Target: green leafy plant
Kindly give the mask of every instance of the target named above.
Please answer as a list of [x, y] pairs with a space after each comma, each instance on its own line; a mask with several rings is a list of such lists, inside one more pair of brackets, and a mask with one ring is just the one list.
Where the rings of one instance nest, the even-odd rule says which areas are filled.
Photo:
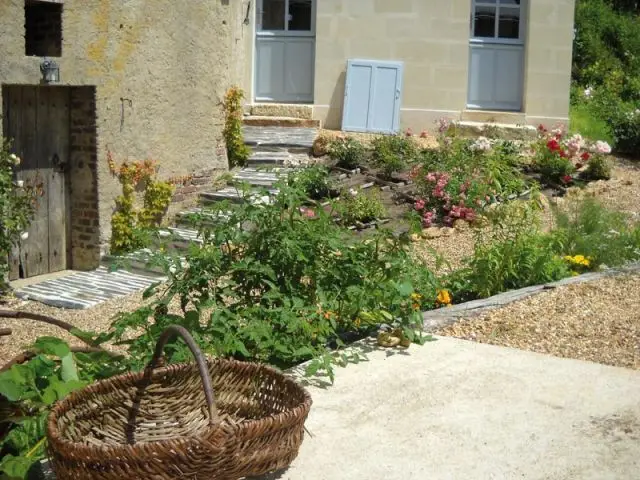
[[340, 198], [335, 204], [335, 208], [343, 224], [348, 225], [353, 225], [357, 223], [366, 223], [378, 219], [383, 219], [386, 215], [386, 210], [381, 200], [379, 191], [370, 189], [368, 190], [361, 190], [351, 189], [348, 191], [344, 191]]
[[558, 249], [552, 238], [542, 233], [540, 229], [540, 222], [537, 201], [529, 202], [514, 202], [502, 205], [489, 214], [493, 227], [489, 232], [478, 230], [476, 244], [473, 255], [467, 262], [467, 266], [449, 276], [448, 283], [456, 298], [467, 300], [487, 297], [506, 291], [544, 283], [561, 279], [569, 275], [568, 266], [557, 253]]
[[337, 162], [337, 166], [346, 169], [354, 169], [363, 162], [365, 155], [365, 148], [362, 143], [355, 139], [347, 136], [348, 137], [339, 137], [330, 141], [327, 150], [331, 159]]
[[600, 154], [595, 154], [590, 157], [587, 163], [587, 167], [583, 173], [585, 179], [594, 181], [597, 180], [609, 180], [611, 177], [611, 164], [605, 156]]
[[[115, 338], [127, 344], [132, 355], [142, 362], [152, 354], [153, 342], [167, 324], [178, 323], [188, 328], [205, 351], [210, 354], [264, 362], [284, 368], [306, 360], [313, 360], [309, 372], [324, 370], [333, 376], [332, 365], [345, 359], [332, 350], [348, 340], [368, 333], [383, 321], [402, 329], [411, 340], [420, 341], [421, 337], [416, 331], [422, 323], [418, 309], [433, 303], [435, 298], [435, 279], [428, 271], [417, 276], [409, 267], [412, 263], [407, 253], [407, 241], [398, 239], [383, 231], [375, 232], [367, 242], [356, 241], [346, 229], [335, 224], [329, 213], [319, 210], [315, 220], [310, 221], [301, 211], [307, 196], [299, 189], [283, 184], [270, 204], [242, 204], [223, 218], [216, 213], [229, 210], [223, 203], [207, 214], [221, 220], [199, 224], [204, 244], [189, 250], [182, 261], [166, 255], [159, 256], [169, 278], [168, 283], [149, 293], [157, 295], [149, 306], [121, 316], [114, 324]], [[188, 358], [188, 352], [180, 346], [168, 350], [170, 362]], [[174, 300], [182, 307], [181, 315], [169, 315], [166, 306]], [[417, 292], [422, 296], [417, 309], [411, 295]]]
[[5, 474], [1, 478], [16, 479], [26, 478], [31, 465], [45, 456], [46, 442], [46, 424], [49, 410], [54, 403], [95, 380], [107, 377], [129, 369], [120, 357], [113, 357], [103, 352], [73, 354], [66, 342], [54, 337], [40, 337], [31, 348], [36, 355], [26, 363], [14, 365], [7, 371], [0, 373], [0, 409], [9, 414], [0, 419], [0, 426], [5, 433], [0, 440], [0, 451], [2, 455], [0, 462], [0, 473]]
[[328, 197], [332, 186], [329, 175], [329, 171], [325, 166], [319, 165], [315, 165], [289, 175], [288, 182], [289, 186], [298, 189], [306, 194], [310, 199], [317, 200]]
[[409, 164], [415, 162], [419, 154], [419, 150], [416, 143], [412, 137], [397, 135], [384, 135], [375, 138], [372, 143], [373, 149], [371, 160], [373, 165], [381, 170], [382, 174], [387, 178], [391, 178], [393, 173], [401, 171]]
[[607, 209], [595, 199], [587, 197], [583, 199], [573, 199], [562, 209], [558, 208], [554, 209], [555, 227], [551, 234], [555, 244], [559, 246], [558, 254], [568, 256], [582, 255], [589, 259], [589, 269], [596, 269], [603, 265], [612, 267], [621, 265], [629, 261], [640, 259], [640, 225], [625, 214]]
[[8, 271], [8, 265], [7, 260], [12, 248], [18, 244], [21, 236], [27, 229], [32, 219], [37, 200], [36, 191], [42, 186], [25, 184], [25, 182], [16, 179], [16, 168], [20, 163], [20, 158], [14, 154], [10, 153], [10, 146], [8, 142], [3, 140], [0, 146], [0, 293], [6, 289], [5, 276]]
[[[116, 198], [116, 208], [112, 216], [111, 225], [112, 229], [111, 240], [111, 251], [115, 254], [127, 253], [149, 245], [152, 237], [151, 232], [160, 225], [161, 220], [169, 205], [175, 188], [168, 182], [160, 181], [155, 178], [157, 167], [156, 163], [150, 160], [139, 162], [124, 163], [117, 168], [110, 152], [108, 152], [108, 160], [111, 171], [120, 181], [122, 188], [122, 194]], [[134, 207], [136, 188], [143, 188], [143, 208], [139, 211]]]
[[250, 149], [245, 145], [242, 130], [242, 121], [243, 117], [242, 102], [245, 93], [239, 88], [234, 86], [229, 89], [226, 94], [223, 106], [225, 114], [225, 126], [223, 132], [226, 144], [228, 158], [231, 167], [240, 166], [244, 166], [250, 155]]

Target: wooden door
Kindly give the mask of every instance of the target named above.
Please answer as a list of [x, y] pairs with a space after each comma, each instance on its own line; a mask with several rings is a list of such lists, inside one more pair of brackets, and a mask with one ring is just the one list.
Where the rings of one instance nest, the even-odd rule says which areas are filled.
[[17, 176], [27, 184], [38, 186], [37, 205], [33, 220], [28, 230], [29, 236], [10, 254], [10, 280], [25, 278], [66, 269], [68, 252], [66, 196], [66, 177], [64, 171], [69, 155], [69, 134], [70, 90], [66, 88], [25, 86], [5, 86], [4, 91], [4, 136], [12, 140], [12, 149], [22, 160]]

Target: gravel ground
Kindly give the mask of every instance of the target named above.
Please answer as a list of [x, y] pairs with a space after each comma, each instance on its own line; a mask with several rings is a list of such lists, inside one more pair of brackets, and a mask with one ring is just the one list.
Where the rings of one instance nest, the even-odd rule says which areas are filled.
[[[46, 315], [65, 321], [82, 330], [97, 332], [102, 332], [107, 330], [118, 312], [127, 311], [133, 311], [143, 303], [142, 291], [128, 296], [117, 298], [86, 310], [73, 310], [56, 308], [32, 301], [26, 301], [15, 298], [8, 298], [6, 304], [0, 305], [0, 309], [17, 310]], [[12, 328], [12, 335], [0, 338], [0, 358], [7, 360], [22, 352], [25, 348], [39, 337], [44, 336], [54, 336], [67, 340], [71, 346], [84, 346], [84, 343], [64, 330], [55, 326], [33, 320], [0, 318], [0, 328]], [[0, 364], [5, 362], [0, 360]]]
[[485, 343], [533, 351], [561, 357], [578, 359], [627, 368], [640, 369], [640, 274], [601, 279], [593, 282], [560, 287], [495, 310], [476, 318], [464, 320], [441, 330], [438, 334]]

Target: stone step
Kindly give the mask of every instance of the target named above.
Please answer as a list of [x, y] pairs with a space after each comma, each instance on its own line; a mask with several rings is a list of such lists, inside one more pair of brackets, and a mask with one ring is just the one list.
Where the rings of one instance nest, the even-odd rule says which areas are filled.
[[300, 169], [294, 168], [254, 168], [248, 167], [242, 169], [234, 175], [233, 180], [236, 182], [247, 183], [256, 186], [271, 186], [281, 179], [285, 178], [290, 174], [295, 172]]
[[[156, 274], [164, 274], [163, 268], [154, 261], [154, 257], [159, 253], [151, 248], [145, 248], [137, 251], [122, 255], [108, 255], [102, 258], [102, 262], [103, 266], [112, 269], [115, 267], [124, 271], [149, 273]], [[184, 262], [184, 257], [178, 256], [176, 261]]]
[[252, 147], [257, 150], [273, 148], [282, 149], [286, 149], [292, 153], [309, 152], [318, 133], [318, 128], [300, 128], [292, 127], [288, 128], [278, 127], [267, 127], [245, 126], [243, 129], [245, 144]]
[[228, 219], [230, 215], [230, 212], [213, 212], [199, 207], [195, 207], [188, 210], [182, 211], [175, 215], [175, 224], [182, 227], [193, 227], [196, 223], [211, 224], [219, 219]]
[[248, 199], [254, 203], [268, 203], [270, 196], [278, 193], [278, 190], [274, 189], [267, 189], [266, 193], [263, 192], [257, 189], [251, 189], [245, 192], [242, 189], [230, 186], [214, 192], [205, 192], [200, 194], [200, 201], [204, 204], [210, 204], [214, 202], [225, 201], [229, 201], [233, 203], [241, 203]]
[[291, 117], [271, 116], [261, 116], [252, 115], [244, 117], [243, 122], [244, 126], [265, 127], [303, 128], [320, 128], [320, 121], [318, 120]]
[[293, 168], [306, 166], [310, 164], [312, 160], [309, 154], [308, 149], [304, 149], [304, 151], [292, 152], [285, 150], [271, 150], [259, 149], [252, 154], [248, 160], [248, 167], [260, 167], [279, 166], [287, 168]]
[[172, 250], [183, 250], [188, 248], [193, 244], [202, 244], [203, 242], [202, 238], [200, 238], [198, 230], [178, 227], [170, 227], [159, 232], [160, 242], [165, 248]]
[[247, 110], [250, 115], [257, 116], [268, 116], [285, 117], [305, 119], [312, 119], [313, 113], [313, 105], [295, 104], [287, 104], [270, 103], [266, 104], [257, 104], [249, 106]]

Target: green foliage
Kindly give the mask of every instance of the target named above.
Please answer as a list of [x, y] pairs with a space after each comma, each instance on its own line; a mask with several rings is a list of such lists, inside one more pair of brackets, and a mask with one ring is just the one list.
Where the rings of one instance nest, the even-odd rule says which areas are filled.
[[225, 140], [230, 167], [243, 166], [245, 165], [250, 155], [250, 149], [245, 145], [242, 130], [242, 121], [243, 117], [242, 102], [245, 93], [239, 88], [234, 86], [229, 89], [226, 94], [223, 106], [225, 114], [225, 126], [223, 132]]
[[579, 133], [586, 138], [593, 140], [602, 140], [611, 144], [615, 142], [609, 126], [605, 121], [598, 117], [598, 113], [593, 111], [590, 104], [582, 102], [576, 102], [571, 105], [570, 116], [570, 130], [572, 134]]
[[[153, 229], [158, 227], [170, 203], [175, 188], [168, 182], [160, 181], [155, 178], [157, 168], [155, 162], [148, 160], [143, 162], [123, 163], [118, 169], [109, 153], [109, 163], [111, 171], [120, 181], [123, 193], [116, 198], [116, 208], [112, 216], [111, 252], [115, 254], [128, 253], [147, 246], [151, 243]], [[139, 211], [134, 207], [136, 190], [143, 188], [143, 208]]]
[[7, 260], [12, 248], [19, 243], [21, 234], [26, 231], [32, 219], [36, 202], [36, 195], [37, 185], [28, 185], [18, 182], [15, 177], [15, 168], [20, 162], [20, 158], [10, 152], [10, 144], [3, 139], [0, 148], [0, 293], [6, 288], [5, 281], [5, 275], [8, 271], [8, 265]]
[[[122, 316], [114, 325], [115, 336], [128, 344], [132, 356], [142, 362], [151, 355], [154, 341], [168, 324], [177, 323], [188, 327], [204, 351], [213, 355], [266, 362], [283, 368], [313, 358], [312, 369], [327, 370], [332, 377], [332, 365], [339, 360], [328, 347], [342, 346], [344, 339], [366, 334], [382, 321], [403, 328], [409, 338], [419, 341], [421, 337], [414, 332], [421, 324], [421, 318], [410, 299], [417, 288], [424, 299], [420, 306], [434, 305], [435, 281], [430, 272], [416, 273], [408, 256], [406, 240], [398, 240], [385, 231], [376, 232], [367, 242], [356, 241], [345, 228], [336, 225], [331, 216], [320, 209], [315, 220], [309, 220], [300, 211], [307, 197], [304, 192], [284, 184], [270, 205], [244, 204], [233, 210], [229, 217], [199, 225], [204, 242], [200, 247], [189, 250], [182, 263], [162, 255], [169, 280], [150, 306]], [[171, 361], [189, 358], [186, 349], [176, 345], [167, 350]], [[179, 316], [167, 314], [166, 306], [175, 299], [184, 312]], [[229, 207], [223, 204], [216, 207], [211, 213], [215, 216]]]
[[559, 185], [563, 183], [570, 183], [562, 180], [575, 173], [575, 166], [567, 158], [563, 158], [558, 155], [550, 153], [546, 153], [535, 159], [536, 170], [541, 174], [541, 182], [544, 184]]
[[351, 137], [339, 137], [330, 141], [327, 151], [331, 159], [337, 162], [337, 166], [346, 169], [354, 169], [363, 162], [365, 155], [365, 149], [361, 142]]
[[341, 196], [340, 200], [335, 203], [335, 207], [343, 225], [353, 225], [357, 223], [366, 223], [378, 219], [383, 219], [386, 215], [386, 210], [381, 200], [379, 191], [370, 189], [368, 190], [360, 190], [352, 189], [349, 191], [345, 191]]
[[44, 457], [46, 444], [46, 423], [49, 410], [54, 403], [95, 380], [123, 372], [128, 368], [121, 358], [106, 357], [105, 353], [73, 354], [66, 342], [54, 337], [40, 337], [33, 346], [35, 357], [25, 363], [12, 366], [10, 370], [0, 373], [0, 407], [11, 414], [0, 420], [4, 425], [9, 427], [8, 433], [0, 440], [0, 450], [2, 457], [0, 464], [0, 473], [5, 475], [1, 478], [24, 479], [31, 465]]
[[562, 279], [570, 274], [567, 265], [557, 253], [557, 248], [552, 239], [541, 232], [538, 208], [536, 201], [531, 202], [513, 202], [499, 206], [489, 215], [494, 227], [490, 234], [479, 232], [473, 255], [465, 268], [451, 275], [448, 280], [449, 287], [453, 290], [455, 298], [467, 300], [488, 297], [506, 291]]
[[374, 139], [372, 143], [373, 147], [373, 151], [371, 159], [373, 165], [381, 170], [382, 174], [387, 178], [391, 178], [393, 173], [401, 171], [409, 164], [414, 163], [417, 159], [419, 152], [418, 146], [412, 137], [399, 135], [382, 135]]
[[582, 255], [589, 259], [591, 269], [596, 269], [603, 265], [611, 266], [618, 266], [632, 260], [640, 259], [640, 224], [632, 222], [628, 216], [622, 213], [609, 210], [593, 198], [587, 198], [580, 200], [573, 200], [562, 210], [558, 209], [554, 211], [556, 225], [552, 233], [555, 244], [560, 246], [559, 254], [566, 255]]
[[332, 186], [329, 176], [329, 172], [327, 168], [321, 165], [313, 165], [289, 176], [288, 181], [289, 186], [304, 192], [310, 199], [317, 200], [328, 197]]
[[608, 159], [604, 155], [596, 154], [590, 157], [587, 164], [587, 167], [583, 174], [584, 178], [591, 181], [602, 180], [609, 180], [611, 177], [611, 165]]

